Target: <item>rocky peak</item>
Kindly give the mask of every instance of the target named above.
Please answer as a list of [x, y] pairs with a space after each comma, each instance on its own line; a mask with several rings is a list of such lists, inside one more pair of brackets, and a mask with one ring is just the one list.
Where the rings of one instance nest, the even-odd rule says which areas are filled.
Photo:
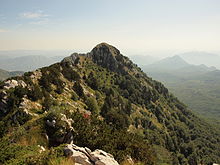
[[74, 53], [72, 54], [68, 57], [64, 58], [61, 62], [62, 63], [69, 63], [73, 65], [76, 64], [80, 56], [88, 56], [88, 54], [82, 54]]
[[62, 62], [72, 62], [70, 63], [75, 64], [77, 62], [78, 58], [84, 56], [84, 57], [88, 57], [92, 58], [94, 62], [101, 65], [106, 66], [107, 63], [114, 63], [116, 61], [115, 57], [119, 55], [120, 55], [120, 51], [114, 47], [106, 43], [101, 43], [99, 44], [93, 48], [91, 52], [86, 54], [82, 54], [74, 53], [70, 55], [70, 56], [63, 59]]
[[120, 51], [116, 48], [115, 47], [110, 45], [106, 43], [101, 43], [99, 44], [93, 48], [91, 52], [93, 55], [94, 56], [98, 54], [99, 55], [101, 55], [105, 57], [106, 56], [114, 56], [114, 57], [120, 54]]
[[99, 44], [95, 47], [94, 47], [90, 53], [90, 57], [91, 56], [93, 61], [99, 65], [108, 69], [112, 71], [117, 71], [119, 66], [119, 58], [117, 57], [121, 56], [120, 51], [114, 47], [110, 45], [105, 43], [100, 43], [102, 44]]
[[78, 63], [79, 58], [82, 57], [91, 58], [93, 62], [103, 67], [115, 72], [124, 72], [126, 67], [131, 66], [132, 62], [126, 57], [122, 55], [118, 49], [106, 43], [100, 43], [91, 50], [92, 51], [86, 54], [82, 54], [74, 53], [70, 56], [63, 59], [62, 63], [66, 63], [67, 62], [73, 64], [73, 65]]
[[88, 52], [89, 57], [91, 57], [94, 63], [95, 63], [101, 66], [110, 70], [111, 71], [124, 74], [125, 73], [127, 73], [135, 68], [136, 71], [138, 69], [135, 64], [134, 65], [130, 59], [125, 56], [123, 56], [117, 48], [106, 43], [100, 43], [102, 44], [98, 44], [96, 47], [95, 46], [89, 54]]

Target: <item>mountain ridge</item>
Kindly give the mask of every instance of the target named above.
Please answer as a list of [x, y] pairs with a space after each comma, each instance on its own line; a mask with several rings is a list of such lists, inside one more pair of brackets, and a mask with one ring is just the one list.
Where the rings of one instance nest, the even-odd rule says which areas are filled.
[[[219, 132], [210, 125], [194, 115], [187, 107], [171, 94], [162, 83], [155, 81], [150, 78], [128, 58], [122, 55], [119, 50], [111, 46], [102, 43], [93, 48], [91, 52], [84, 54], [79, 54], [75, 53], [60, 62], [47, 67], [41, 68], [33, 72], [26, 73], [21, 77], [15, 77], [1, 83], [0, 88], [0, 117], [1, 138], [0, 163], [5, 162], [26, 162], [26, 156], [31, 163], [35, 157], [40, 162], [44, 162], [51, 158], [56, 159], [62, 157], [63, 150], [62, 145], [72, 142], [81, 147], [87, 147], [93, 150], [99, 148], [111, 153], [121, 164], [128, 154], [136, 162], [141, 162], [144, 164], [156, 164], [160, 163], [175, 164], [197, 164], [202, 162], [206, 164], [210, 163], [219, 162]], [[19, 146], [21, 151], [26, 151], [28, 146], [34, 150], [36, 145], [42, 145], [46, 151], [39, 155], [37, 151], [31, 155], [27, 155], [23, 152], [18, 156], [11, 153], [4, 153], [6, 146], [12, 149]], [[7, 137], [13, 140], [12, 144], [8, 145]], [[107, 63], [109, 61], [113, 62], [111, 64]], [[58, 154], [53, 155], [58, 150]]]
[[154, 63], [146, 66], [143, 68], [149, 69], [153, 69], [157, 70], [157, 68], [162, 68], [160, 69], [169, 70], [178, 69], [189, 66], [191, 65], [189, 64], [183, 59], [180, 56], [176, 55], [174, 56], [165, 58]]
[[30, 71], [36, 70], [38, 68], [53, 64], [54, 63], [59, 61], [64, 57], [49, 57], [41, 55], [33, 55], [31, 56], [27, 56], [11, 57], [4, 58], [1, 60], [0, 61], [0, 68], [1, 68], [8, 71], [15, 71], [17, 70], [25, 72]]
[[[218, 70], [214, 67], [209, 67], [204, 64], [196, 65], [190, 64], [186, 62], [183, 58], [177, 55], [174, 56], [166, 58], [163, 59], [150, 65], [147, 65], [142, 67], [144, 71], [154, 77], [155, 74], [160, 73], [168, 74], [172, 76], [182, 77], [181, 76], [188, 78], [186, 77], [191, 77], [204, 74], [205, 73], [216, 70]], [[154, 78], [158, 78], [160, 77], [156, 77]]]
[[220, 65], [219, 60], [220, 62], [220, 56], [217, 54], [204, 52], [202, 51], [195, 51], [191, 52], [188, 52], [180, 54], [178, 55], [181, 57], [191, 64], [197, 65], [204, 64], [210, 67], [213, 66], [214, 66], [219, 69], [220, 69]]

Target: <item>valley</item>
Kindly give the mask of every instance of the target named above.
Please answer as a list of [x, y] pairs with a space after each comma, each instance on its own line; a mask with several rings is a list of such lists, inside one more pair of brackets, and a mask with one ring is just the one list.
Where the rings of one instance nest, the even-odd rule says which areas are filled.
[[219, 122], [220, 118], [220, 97], [219, 93], [220, 87], [220, 78], [219, 80], [220, 71], [214, 67], [208, 67], [205, 65], [197, 65], [189, 64], [179, 56], [173, 56], [175, 57], [170, 57], [150, 65], [143, 67], [143, 69], [147, 74], [155, 79], [160, 81], [164, 83], [172, 93], [176, 96], [182, 101], [191, 109], [197, 114], [205, 118], [212, 120], [215, 122]]

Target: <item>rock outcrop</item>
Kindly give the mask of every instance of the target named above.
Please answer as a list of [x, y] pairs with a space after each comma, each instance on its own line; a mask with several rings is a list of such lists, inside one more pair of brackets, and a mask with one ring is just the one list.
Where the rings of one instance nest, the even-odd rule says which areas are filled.
[[[59, 116], [59, 118], [54, 117], [46, 120], [47, 129], [47, 133], [49, 138], [49, 141], [53, 144], [57, 144], [68, 143], [66, 144], [72, 143], [73, 139], [73, 134], [75, 131], [73, 127], [71, 126], [73, 122], [73, 120], [72, 119], [68, 119], [65, 115], [61, 113]], [[55, 134], [56, 131], [56, 136]]]
[[119, 58], [117, 57], [120, 56], [120, 51], [114, 47], [109, 45], [105, 43], [102, 43], [93, 48], [90, 54], [94, 62], [103, 67], [107, 68], [112, 71], [117, 71], [119, 66], [119, 61], [115, 58]]
[[80, 57], [85, 56], [83, 57], [87, 57], [90, 55], [88, 54], [82, 54], [74, 53], [72, 54], [68, 57], [64, 58], [61, 62], [61, 64], [67, 63], [71, 63], [69, 64], [73, 65], [77, 64], [77, 62], [79, 58]]
[[5, 114], [9, 111], [8, 106], [8, 102], [7, 104], [8, 99], [8, 95], [7, 90], [11, 89], [12, 88], [16, 88], [14, 87], [21, 86], [23, 88], [27, 86], [27, 85], [24, 81], [20, 80], [16, 80], [12, 79], [13, 80], [8, 80], [4, 82], [5, 83], [1, 86], [0, 95], [0, 116]]
[[75, 65], [78, 63], [80, 57], [82, 57], [91, 58], [93, 62], [111, 71], [116, 72], [124, 73], [128, 70], [134, 68], [134, 64], [126, 57], [122, 55], [118, 49], [106, 43], [100, 43], [91, 50], [92, 51], [86, 54], [82, 54], [74, 53], [70, 56], [63, 59], [61, 63], [63, 64], [68, 63]]
[[64, 149], [64, 154], [68, 157], [73, 158], [76, 165], [119, 165], [118, 163], [111, 154], [104, 152], [106, 151], [98, 150], [98, 149], [92, 152], [89, 148], [85, 147], [86, 148], [80, 147], [79, 147], [73, 144], [68, 144]]
[[18, 86], [25, 87], [26, 87], [26, 83], [24, 81], [20, 80], [16, 81], [18, 80], [12, 80], [14, 79], [10, 80], [9, 80], [4, 83], [4, 88], [7, 89], [14, 88]]

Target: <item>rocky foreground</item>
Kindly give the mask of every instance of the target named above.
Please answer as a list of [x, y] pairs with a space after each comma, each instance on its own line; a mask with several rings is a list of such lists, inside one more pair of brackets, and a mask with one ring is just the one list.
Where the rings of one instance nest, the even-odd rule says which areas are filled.
[[79, 147], [73, 144], [70, 144], [65, 147], [67, 148], [64, 148], [64, 152], [67, 157], [70, 157], [74, 159], [75, 165], [119, 165], [118, 163], [111, 154], [104, 152], [106, 151], [98, 150], [98, 149], [92, 152], [89, 148], [85, 147], [86, 148], [80, 147]]

